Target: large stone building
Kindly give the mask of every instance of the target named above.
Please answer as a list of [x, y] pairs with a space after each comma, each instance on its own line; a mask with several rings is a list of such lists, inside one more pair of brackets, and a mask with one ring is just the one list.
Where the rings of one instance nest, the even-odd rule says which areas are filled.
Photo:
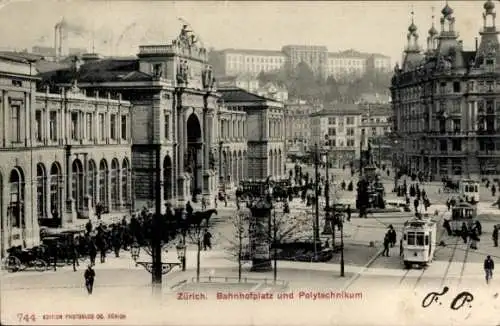
[[22, 53], [0, 54], [0, 145], [0, 187], [1, 255], [9, 246], [18, 245], [28, 247], [39, 243], [39, 225], [71, 227], [85, 223], [88, 216], [95, 216], [97, 207], [103, 207], [103, 219], [115, 216], [120, 217], [144, 206], [150, 207], [155, 197], [155, 172], [161, 171], [161, 202], [164, 209], [167, 202], [180, 207], [200, 193], [213, 206], [213, 199], [221, 186], [225, 188], [233, 186], [241, 179], [283, 175], [282, 162], [285, 155], [283, 137], [283, 104], [239, 89], [220, 93], [215, 88], [211, 67], [207, 65], [207, 53], [194, 42], [196, 36], [184, 28], [178, 38], [168, 45], [140, 46], [138, 57], [127, 59], [104, 59], [96, 55], [85, 55], [83, 63], [75, 57], [70, 64], [49, 62], [38, 56]]
[[286, 102], [284, 118], [285, 118], [285, 136], [287, 149], [287, 153], [292, 155], [296, 154], [301, 155], [308, 151], [311, 143], [311, 114], [321, 110], [320, 106], [310, 104], [305, 101], [299, 100], [295, 100]]
[[210, 52], [210, 63], [214, 66], [214, 70], [217, 76], [230, 76], [242, 74], [251, 74], [255, 76], [262, 72], [275, 71], [284, 68], [294, 68], [298, 63], [303, 62], [307, 63], [316, 74], [326, 77], [331, 75], [338, 79], [363, 75], [367, 70], [388, 72], [391, 68], [391, 64], [390, 57], [381, 54], [363, 53], [353, 50], [349, 50], [337, 52], [329, 52], [325, 46], [285, 45], [281, 51], [267, 50], [229, 49]]
[[131, 209], [131, 146], [130, 103], [119, 98], [93, 96], [89, 98], [76, 87], [65, 89], [60, 93], [36, 92], [36, 85], [39, 80], [33, 56], [17, 54], [1, 54], [0, 59], [1, 92], [0, 103], [0, 213], [1, 228], [0, 247], [1, 256], [11, 246], [33, 246], [39, 242], [39, 226], [47, 219], [58, 221], [57, 225], [67, 226], [75, 223], [79, 219], [94, 214], [97, 203], [101, 203], [105, 209], [105, 213], [118, 214]]
[[500, 144], [498, 140], [500, 124], [498, 113], [500, 108], [500, 80], [498, 76], [500, 69], [500, 50], [497, 30], [495, 24], [495, 6], [493, 0], [489, 0], [484, 4], [483, 27], [479, 33], [480, 39], [474, 51], [465, 51], [456, 31], [453, 10], [447, 3], [442, 10], [440, 33], [432, 26], [429, 31], [427, 41], [427, 51], [423, 53], [418, 43], [417, 27], [412, 20], [408, 30], [408, 42], [402, 67], [396, 66], [391, 88], [394, 114], [394, 130], [399, 136], [396, 160], [411, 171], [420, 172], [435, 179], [445, 176], [463, 176], [478, 177], [482, 175], [500, 175]]
[[311, 146], [318, 145], [320, 149], [325, 146], [326, 138], [328, 143], [329, 161], [336, 167], [341, 167], [359, 159], [360, 155], [361, 131], [360, 127], [363, 112], [358, 105], [350, 104], [334, 104], [333, 106], [311, 114]]
[[[227, 123], [227, 127], [220, 133], [229, 132], [234, 134], [233, 139], [242, 132], [246, 137], [248, 150], [244, 149], [242, 153], [229, 146], [222, 144], [222, 160], [224, 168], [222, 175], [228, 175], [232, 172], [233, 178], [239, 179], [240, 175], [235, 167], [239, 164], [241, 155], [243, 155], [243, 162], [245, 177], [252, 179], [264, 179], [270, 176], [277, 178], [285, 177], [285, 162], [286, 156], [284, 144], [285, 142], [284, 104], [278, 101], [247, 92], [241, 89], [236, 88], [234, 89], [220, 89], [221, 98], [229, 110], [235, 115], [242, 111], [246, 113], [246, 117], [247, 125], [240, 128], [239, 123], [231, 125]], [[228, 167], [233, 166], [232, 170], [228, 170]], [[230, 181], [230, 177], [226, 178]]]

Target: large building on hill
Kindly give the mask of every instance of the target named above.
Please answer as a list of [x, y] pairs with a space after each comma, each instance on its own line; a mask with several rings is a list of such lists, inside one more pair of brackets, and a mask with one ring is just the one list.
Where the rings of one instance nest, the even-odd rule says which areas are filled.
[[465, 51], [456, 31], [453, 10], [447, 3], [441, 12], [440, 32], [433, 26], [429, 29], [427, 41], [427, 50], [423, 52], [418, 42], [417, 25], [412, 21], [408, 29], [408, 44], [404, 52], [404, 60], [401, 67], [396, 66], [391, 87], [394, 116], [394, 131], [399, 137], [394, 159], [401, 163], [400, 167], [415, 172], [421, 172], [426, 176], [436, 179], [452, 176], [478, 177], [488, 175], [500, 175], [500, 49], [495, 21], [495, 3], [491, 0], [484, 2], [483, 27], [480, 31], [479, 43], [474, 51]]
[[298, 63], [303, 62], [307, 63], [316, 74], [326, 78], [331, 75], [338, 79], [349, 77], [354, 77], [363, 75], [367, 70], [387, 72], [391, 70], [391, 64], [390, 57], [381, 54], [363, 53], [353, 50], [349, 50], [338, 52], [329, 52], [325, 46], [285, 45], [281, 51], [267, 50], [229, 49], [210, 52], [210, 63], [214, 66], [214, 70], [217, 76], [229, 76], [249, 73], [257, 76], [260, 72], [275, 71], [284, 68], [294, 68]]

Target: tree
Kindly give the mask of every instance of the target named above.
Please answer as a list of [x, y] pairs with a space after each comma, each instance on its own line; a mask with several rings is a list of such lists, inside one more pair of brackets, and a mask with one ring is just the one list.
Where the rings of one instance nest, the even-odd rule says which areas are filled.
[[249, 212], [241, 210], [238, 210], [235, 214], [231, 219], [231, 223], [234, 228], [233, 238], [228, 239], [223, 235], [219, 233], [219, 237], [224, 238], [229, 244], [226, 250], [230, 255], [237, 258], [238, 264], [238, 281], [241, 282], [242, 272], [242, 267], [245, 256], [246, 248], [248, 248], [249, 241]]
[[327, 103], [335, 102], [340, 100], [341, 96], [338, 83], [337, 82], [333, 76], [329, 76], [326, 81], [325, 84], [325, 94], [324, 101]]

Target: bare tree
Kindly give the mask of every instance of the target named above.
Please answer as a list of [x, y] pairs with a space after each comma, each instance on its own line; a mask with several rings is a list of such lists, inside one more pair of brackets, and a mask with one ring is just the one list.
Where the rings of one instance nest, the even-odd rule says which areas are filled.
[[234, 232], [230, 238], [228, 238], [222, 234], [219, 234], [219, 237], [224, 239], [228, 242], [228, 246], [224, 249], [233, 257], [237, 258], [238, 264], [238, 279], [241, 283], [243, 261], [245, 260], [245, 256], [248, 256], [249, 240], [249, 222], [250, 212], [247, 210], [238, 210], [235, 214], [231, 219], [231, 223], [234, 228]]

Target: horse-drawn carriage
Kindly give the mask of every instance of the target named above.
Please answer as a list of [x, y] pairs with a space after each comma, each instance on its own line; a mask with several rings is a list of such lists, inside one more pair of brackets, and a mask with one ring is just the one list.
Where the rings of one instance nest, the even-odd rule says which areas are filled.
[[7, 249], [8, 256], [4, 260], [2, 268], [10, 272], [14, 272], [21, 271], [25, 270], [29, 268], [33, 268], [37, 271], [43, 271], [47, 270], [49, 265], [47, 261], [43, 259], [44, 255], [44, 246], [38, 246], [28, 249], [24, 249], [20, 246], [15, 246]]

